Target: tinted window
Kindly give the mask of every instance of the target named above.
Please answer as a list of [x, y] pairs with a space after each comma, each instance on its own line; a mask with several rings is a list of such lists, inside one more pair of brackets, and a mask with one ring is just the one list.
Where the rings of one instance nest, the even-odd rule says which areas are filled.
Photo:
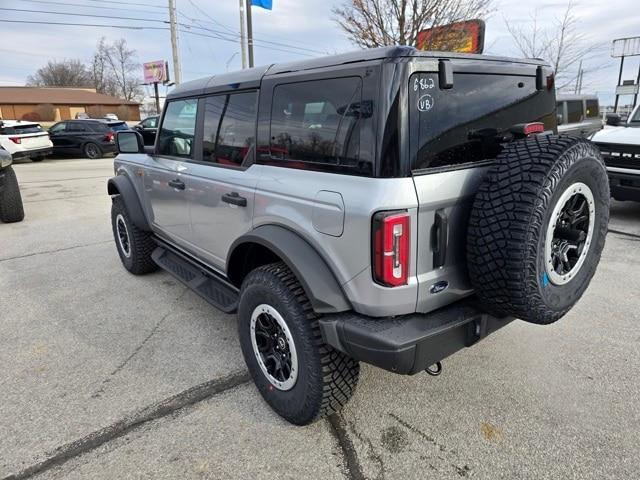
[[44, 131], [39, 124], [33, 124], [29, 125], [17, 125], [12, 127], [8, 127], [0, 128], [0, 134], [10, 135], [15, 134], [26, 134], [39, 133]]
[[108, 131], [108, 128], [106, 124], [101, 122], [95, 121], [93, 122], [86, 122], [85, 125], [91, 130], [95, 132], [99, 132], [102, 133]]
[[270, 162], [282, 165], [358, 174], [370, 174], [371, 164], [360, 164], [359, 159], [360, 130], [358, 124], [359, 119], [370, 115], [371, 106], [364, 105], [361, 99], [361, 79], [356, 77], [279, 85], [274, 90], [272, 107], [271, 126]]
[[511, 127], [520, 123], [543, 122], [546, 130], [552, 130], [556, 125], [555, 110], [556, 104], [553, 91], [545, 89], [537, 91], [534, 77], [524, 76], [455, 73], [453, 88], [441, 90], [438, 85], [438, 73], [415, 73], [409, 79], [409, 134], [411, 170], [447, 167], [494, 159], [502, 149], [501, 140]]
[[84, 123], [76, 122], [70, 122], [67, 124], [66, 131], [69, 132], [85, 132], [90, 131]]
[[599, 117], [599, 105], [598, 100], [586, 100], [586, 116], [589, 118], [594, 118]]
[[48, 130], [51, 132], [61, 132], [66, 130], [66, 123], [62, 122], [54, 125]]
[[108, 126], [114, 131], [116, 131], [129, 130], [129, 129], [128, 125], [124, 122], [120, 122], [118, 123], [109, 123]]
[[142, 123], [143, 127], [148, 128], [156, 128], [158, 119], [157, 117], [152, 117], [145, 119]]
[[237, 94], [213, 96], [205, 99], [205, 106], [203, 140], [203, 161], [237, 166], [242, 165], [250, 154], [255, 143], [256, 111], [256, 92], [251, 92]]
[[584, 121], [583, 110], [583, 101], [567, 101], [567, 107], [568, 123], [578, 123]]
[[558, 124], [563, 124], [565, 123], [564, 110], [564, 102], [561, 102], [557, 103], [557, 112]]
[[192, 147], [194, 138], [197, 108], [197, 100], [191, 99], [168, 102], [162, 126], [159, 133], [158, 140], [158, 154], [172, 156], [190, 158], [192, 155]]

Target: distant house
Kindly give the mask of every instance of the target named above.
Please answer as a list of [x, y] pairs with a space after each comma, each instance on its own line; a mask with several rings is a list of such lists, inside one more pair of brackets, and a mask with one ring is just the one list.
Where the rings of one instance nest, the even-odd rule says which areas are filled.
[[24, 87], [0, 86], [0, 118], [7, 119], [43, 121], [55, 121], [71, 119], [75, 118], [77, 113], [85, 113], [94, 118], [101, 118], [107, 113], [113, 113], [123, 120], [140, 120], [140, 103], [98, 93], [93, 89], [82, 88]]

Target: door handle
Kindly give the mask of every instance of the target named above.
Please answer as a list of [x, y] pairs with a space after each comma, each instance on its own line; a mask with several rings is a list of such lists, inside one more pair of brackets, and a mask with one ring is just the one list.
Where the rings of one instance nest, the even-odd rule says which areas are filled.
[[232, 192], [227, 194], [222, 195], [221, 199], [223, 202], [242, 207], [247, 207], [247, 199], [241, 196], [236, 192]]
[[446, 258], [448, 235], [448, 218], [444, 209], [440, 209], [435, 212], [435, 219], [432, 232], [433, 264], [433, 268], [438, 268], [444, 266]]
[[168, 183], [169, 186], [179, 190], [184, 190], [185, 188], [185, 184], [179, 179], [173, 179], [175, 180], [170, 180]]

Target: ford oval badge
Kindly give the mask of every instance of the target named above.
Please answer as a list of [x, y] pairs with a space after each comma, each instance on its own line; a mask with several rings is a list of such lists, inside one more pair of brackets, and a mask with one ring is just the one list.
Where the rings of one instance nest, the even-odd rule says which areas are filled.
[[447, 289], [449, 285], [449, 281], [439, 281], [431, 286], [430, 291], [431, 294], [436, 294], [441, 292]]

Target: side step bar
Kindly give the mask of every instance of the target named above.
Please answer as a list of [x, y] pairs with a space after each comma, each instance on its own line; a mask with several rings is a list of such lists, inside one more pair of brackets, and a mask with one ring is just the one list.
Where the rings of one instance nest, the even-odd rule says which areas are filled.
[[187, 255], [163, 245], [156, 248], [152, 254], [152, 258], [158, 265], [205, 299], [211, 304], [226, 313], [231, 313], [236, 311], [238, 305], [239, 295], [238, 289], [216, 273], [207, 269], [196, 261], [187, 256]]

